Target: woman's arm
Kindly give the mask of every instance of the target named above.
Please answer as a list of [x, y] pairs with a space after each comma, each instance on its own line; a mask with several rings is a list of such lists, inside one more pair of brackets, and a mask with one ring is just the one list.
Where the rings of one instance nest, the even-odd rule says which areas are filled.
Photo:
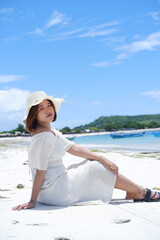
[[118, 166], [116, 164], [109, 160], [105, 157], [96, 153], [93, 152], [87, 149], [76, 144], [74, 144], [67, 152], [76, 156], [77, 156], [91, 160], [96, 160], [100, 162], [108, 169], [116, 174], [118, 174]]
[[37, 170], [34, 180], [32, 190], [31, 198], [29, 202], [24, 204], [19, 205], [11, 209], [15, 210], [19, 210], [24, 209], [34, 208], [36, 204], [37, 198], [43, 182], [46, 171], [42, 170]]

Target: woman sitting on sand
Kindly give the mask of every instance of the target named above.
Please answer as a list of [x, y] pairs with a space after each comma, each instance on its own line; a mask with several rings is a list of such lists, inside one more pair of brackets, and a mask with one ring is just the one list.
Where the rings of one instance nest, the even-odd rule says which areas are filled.
[[[110, 202], [114, 188], [120, 189], [126, 191], [126, 198], [132, 198], [136, 201], [156, 201], [160, 200], [160, 193], [147, 189], [136, 184], [119, 173], [117, 165], [109, 160], [105, 157], [92, 152], [66, 139], [59, 131], [51, 129], [51, 122], [55, 121], [62, 101], [64, 99], [48, 97], [43, 91], [33, 92], [28, 98], [26, 105], [26, 113], [24, 119], [24, 123], [26, 124], [26, 128], [32, 135], [31, 141], [29, 146], [28, 153], [29, 163], [31, 170], [33, 181], [32, 191], [30, 201], [24, 204], [19, 205], [13, 208], [13, 210], [17, 210], [33, 208], [36, 206], [36, 202], [49, 205], [69, 206], [92, 201], [100, 200], [106, 203]], [[65, 168], [62, 161], [65, 151], [76, 156], [77, 156], [87, 159], [75, 167]]]

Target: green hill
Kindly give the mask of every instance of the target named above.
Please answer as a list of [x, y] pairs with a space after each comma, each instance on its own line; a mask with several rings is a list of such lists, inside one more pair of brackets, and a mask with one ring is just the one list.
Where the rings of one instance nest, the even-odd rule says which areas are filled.
[[143, 128], [141, 129], [148, 128], [153, 128], [160, 127], [160, 114], [147, 114], [149, 115], [145, 115], [125, 116], [102, 116], [97, 119], [94, 121], [88, 124], [82, 125], [74, 128], [72, 131], [82, 131], [87, 129], [94, 130], [100, 130], [104, 129], [108, 131], [110, 131], [120, 129], [138, 129]]

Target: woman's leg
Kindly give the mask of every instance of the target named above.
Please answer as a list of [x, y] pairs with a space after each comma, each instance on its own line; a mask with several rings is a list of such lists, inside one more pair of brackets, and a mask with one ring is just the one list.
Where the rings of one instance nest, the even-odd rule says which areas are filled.
[[[117, 176], [115, 184], [115, 188], [126, 191], [126, 198], [143, 199], [145, 196], [146, 192], [146, 188], [143, 187], [133, 182], [132, 181], [121, 174], [119, 173]], [[152, 196], [154, 193], [153, 191]], [[156, 196], [155, 197], [156, 199]]]

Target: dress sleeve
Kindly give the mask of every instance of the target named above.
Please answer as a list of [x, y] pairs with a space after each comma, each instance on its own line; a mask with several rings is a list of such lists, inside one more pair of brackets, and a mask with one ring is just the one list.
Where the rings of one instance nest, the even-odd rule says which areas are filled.
[[65, 151], [68, 151], [75, 143], [74, 142], [69, 140], [65, 137], [64, 137], [60, 131], [54, 129], [54, 131], [61, 141], [65, 149]]
[[51, 154], [54, 149], [54, 145], [53, 138], [51, 142], [50, 138], [44, 137], [46, 138], [42, 137], [44, 138], [36, 138], [32, 143], [29, 150], [29, 155], [30, 167], [35, 169], [42, 170], [47, 170], [48, 164]]

